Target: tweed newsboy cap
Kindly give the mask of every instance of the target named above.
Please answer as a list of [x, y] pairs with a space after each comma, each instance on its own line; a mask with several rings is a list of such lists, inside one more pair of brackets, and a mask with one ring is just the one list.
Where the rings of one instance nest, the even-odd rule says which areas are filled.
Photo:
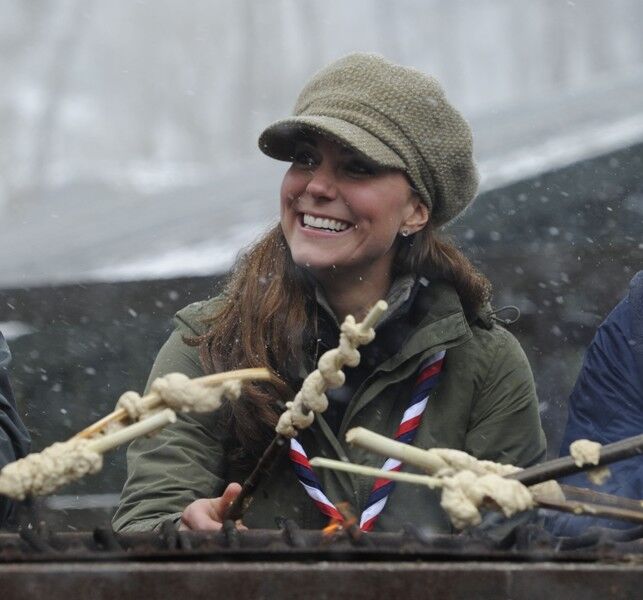
[[472, 135], [467, 122], [449, 103], [437, 80], [415, 69], [394, 64], [377, 55], [362, 53], [354, 53], [339, 59], [317, 73], [302, 90], [294, 108], [294, 116], [277, 121], [266, 128], [259, 137], [259, 147], [267, 155], [280, 160], [293, 160], [296, 140], [305, 132], [313, 131], [334, 139], [356, 150], [382, 166], [399, 169], [405, 172], [423, 200], [431, 210], [433, 223], [438, 226], [446, 223], [462, 212], [473, 199], [477, 190], [478, 176], [472, 154]]

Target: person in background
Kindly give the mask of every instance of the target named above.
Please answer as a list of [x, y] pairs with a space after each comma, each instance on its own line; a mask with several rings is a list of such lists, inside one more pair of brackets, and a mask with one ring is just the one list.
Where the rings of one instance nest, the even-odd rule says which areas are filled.
[[[561, 447], [561, 456], [569, 455], [569, 444], [578, 439], [588, 439], [605, 445], [643, 433], [643, 271], [639, 271], [631, 280], [628, 293], [610, 313], [598, 329], [585, 355], [579, 375], [569, 399], [568, 419]], [[643, 456], [638, 456], [610, 465], [611, 477], [600, 486], [590, 482], [584, 473], [567, 477], [561, 482], [639, 500], [643, 499]], [[590, 526], [622, 527], [634, 526], [626, 521], [620, 521], [562, 514], [558, 514], [548, 519], [547, 524], [551, 531], [559, 535], [576, 535]]]
[[[11, 358], [10, 352], [3, 335], [0, 331], [0, 469], [7, 464], [27, 455], [30, 449], [30, 437], [16, 410], [16, 406], [8, 376], [8, 368]], [[13, 505], [9, 499], [0, 496], [0, 526], [4, 524], [10, 515]]]
[[274, 435], [274, 428], [284, 402], [291, 399], [322, 354], [338, 344], [339, 326], [349, 313], [359, 322], [378, 299], [386, 299], [390, 308], [376, 327], [376, 340], [360, 349], [361, 364], [347, 369], [345, 385], [328, 393], [330, 407], [296, 438], [297, 448], [284, 455], [256, 491], [242, 522], [249, 528], [275, 528], [278, 516], [293, 519], [302, 528], [319, 529], [327, 523], [333, 501], [350, 501], [366, 530], [398, 531], [407, 521], [437, 532], [452, 531], [437, 492], [421, 486], [374, 489], [373, 481], [326, 470], [311, 481], [302, 454], [346, 459], [380, 468], [384, 459], [345, 444], [345, 431], [360, 425], [392, 438], [399, 431], [419, 447], [457, 447], [480, 458], [527, 466], [544, 458], [545, 446], [532, 373], [518, 340], [494, 321], [489, 303], [491, 285], [455, 245], [439, 236], [439, 228], [462, 212], [475, 196], [478, 181], [469, 126], [447, 100], [438, 82], [420, 71], [391, 63], [378, 56], [358, 53], [339, 59], [315, 75], [301, 92], [293, 116], [271, 124], [259, 137], [259, 148], [270, 157], [289, 162], [280, 189], [281, 220], [240, 258], [221, 296], [188, 306], [176, 315], [177, 328], [158, 355], [149, 380], [177, 370], [193, 378], [214, 371], [263, 366], [270, 368], [275, 383], [245, 385], [242, 396], [211, 415], [184, 415], [153, 438], [136, 441], [128, 449], [128, 476], [113, 523], [118, 531], [152, 530], [168, 520], [185, 529], [219, 529], [224, 511]]

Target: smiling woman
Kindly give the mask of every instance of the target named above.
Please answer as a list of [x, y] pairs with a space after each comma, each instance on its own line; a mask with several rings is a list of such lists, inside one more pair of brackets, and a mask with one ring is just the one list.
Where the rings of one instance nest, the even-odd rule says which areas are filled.
[[[294, 263], [308, 270], [323, 287], [332, 306], [337, 304], [333, 297], [352, 288], [361, 299], [359, 310], [364, 310], [386, 295], [390, 287], [398, 235], [406, 237], [420, 230], [428, 222], [428, 208], [414, 191], [404, 173], [395, 169], [380, 167], [355, 151], [340, 144], [326, 139], [317, 134], [296, 144], [294, 162], [284, 177], [281, 190], [281, 226]], [[347, 310], [336, 315], [342, 320]]]
[[[169, 519], [187, 529], [218, 529], [228, 504], [274, 434], [278, 415], [325, 350], [336, 347], [341, 320], [350, 313], [359, 321], [379, 298], [386, 298], [390, 309], [377, 327], [375, 341], [364, 348], [360, 365], [347, 369], [345, 385], [328, 393], [330, 408], [296, 439], [308, 455], [327, 456], [378, 467], [379, 459], [344, 444], [344, 432], [357, 425], [428, 448], [438, 446], [465, 450], [477, 457], [526, 467], [544, 457], [545, 448], [531, 370], [517, 341], [491, 318], [489, 283], [453, 244], [438, 237], [437, 228], [457, 216], [473, 199], [477, 186], [470, 128], [446, 99], [436, 79], [369, 54], [353, 54], [336, 61], [313, 77], [300, 94], [293, 116], [270, 125], [260, 136], [259, 146], [266, 155], [290, 162], [281, 187], [281, 221], [240, 258], [220, 297], [191, 305], [176, 314], [177, 328], [158, 355], [149, 380], [176, 370], [191, 376], [222, 370], [266, 366], [274, 373], [273, 382], [249, 384], [241, 397], [216, 413], [197, 418], [185, 416], [153, 438], [134, 442], [128, 452], [128, 478], [113, 525], [120, 530], [152, 529]], [[427, 489], [402, 489], [373, 495], [369, 481], [327, 471], [318, 474], [327, 499], [350, 502], [357, 513], [369, 514], [369, 528], [393, 531], [409, 521], [439, 531], [451, 530], [435, 493]], [[274, 527], [277, 517], [291, 518], [304, 527], [322, 527], [326, 514], [307, 495], [311, 486], [300, 480], [284, 455], [270, 477], [263, 481], [243, 519], [247, 527]]]

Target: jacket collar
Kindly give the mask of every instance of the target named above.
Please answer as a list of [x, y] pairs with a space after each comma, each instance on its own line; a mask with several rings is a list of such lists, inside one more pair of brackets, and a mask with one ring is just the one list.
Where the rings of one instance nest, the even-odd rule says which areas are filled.
[[[435, 353], [461, 344], [469, 340], [473, 335], [466, 318], [459, 298], [453, 286], [443, 281], [428, 282], [424, 280], [421, 284], [409, 313], [409, 319], [416, 323], [403, 343], [401, 349], [376, 367], [357, 392], [347, 410], [339, 434], [341, 439], [354, 416], [377, 397], [385, 387], [412, 376], [424, 360]], [[390, 374], [383, 378], [383, 373]]]
[[[382, 319], [376, 324], [376, 330], [389, 320], [407, 301], [415, 290], [416, 277], [410, 273], [399, 277], [395, 279], [385, 299], [388, 305], [388, 308]], [[328, 315], [339, 330], [340, 324], [334, 312], [329, 303], [323, 290], [320, 285], [315, 285], [315, 296], [317, 303]]]

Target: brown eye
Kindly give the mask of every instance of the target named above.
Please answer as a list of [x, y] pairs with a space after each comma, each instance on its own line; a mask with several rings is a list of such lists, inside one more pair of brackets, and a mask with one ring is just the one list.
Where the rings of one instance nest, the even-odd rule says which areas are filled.
[[375, 164], [360, 157], [354, 157], [348, 159], [344, 164], [343, 169], [350, 177], [368, 177], [376, 175], [381, 169]]

